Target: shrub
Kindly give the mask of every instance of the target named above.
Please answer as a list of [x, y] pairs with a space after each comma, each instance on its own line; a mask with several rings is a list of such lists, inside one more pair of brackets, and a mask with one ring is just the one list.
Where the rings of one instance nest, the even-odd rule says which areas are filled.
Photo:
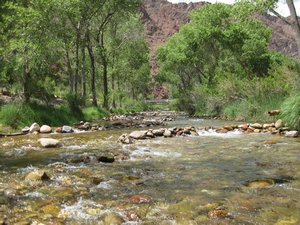
[[283, 121], [287, 123], [290, 126], [296, 129], [300, 130], [300, 90], [298, 93], [294, 95], [287, 98], [284, 102], [282, 106], [282, 117]]

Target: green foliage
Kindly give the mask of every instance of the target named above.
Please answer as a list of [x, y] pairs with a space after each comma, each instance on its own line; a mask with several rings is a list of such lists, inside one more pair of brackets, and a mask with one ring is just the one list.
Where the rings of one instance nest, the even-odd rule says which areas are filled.
[[85, 104], [85, 98], [76, 94], [68, 94], [66, 97], [66, 99], [68, 107], [72, 113], [73, 112], [76, 115], [80, 117], [83, 117], [83, 114], [81, 109]]
[[64, 107], [55, 107], [51, 106], [39, 105], [35, 103], [28, 104], [20, 103], [13, 103], [7, 104], [2, 106], [0, 112], [0, 123], [11, 127], [15, 129], [20, 128], [26, 126], [30, 126], [34, 122], [41, 124], [48, 124], [54, 126], [60, 126], [64, 124], [71, 124], [76, 122], [83, 118], [76, 117], [73, 112], [71, 112], [68, 108]]
[[100, 119], [101, 119], [109, 114], [109, 113], [102, 109], [95, 107], [86, 107], [82, 109], [83, 114], [85, 122], [86, 121], [96, 121]]
[[296, 129], [300, 130], [300, 91], [294, 95], [292, 95], [285, 100], [282, 106], [282, 115], [281, 115], [284, 121], [285, 122], [290, 126]]

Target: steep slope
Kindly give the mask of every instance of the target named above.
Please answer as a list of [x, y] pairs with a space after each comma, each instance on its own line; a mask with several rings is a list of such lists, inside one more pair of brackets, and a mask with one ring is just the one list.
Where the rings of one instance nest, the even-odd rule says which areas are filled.
[[[150, 58], [152, 70], [151, 71], [154, 76], [157, 72], [157, 66], [155, 62], [155, 52], [159, 46], [167, 41], [169, 37], [178, 31], [181, 26], [189, 21], [189, 12], [194, 9], [210, 3], [201, 2], [185, 4], [187, 3], [172, 4], [166, 0], [144, 0], [143, 4], [140, 9], [142, 14], [142, 19], [145, 30], [145, 35], [150, 51]], [[262, 20], [267, 25], [273, 29], [273, 36], [269, 47], [273, 50], [278, 51], [293, 57], [297, 56], [297, 52], [296, 43], [293, 37], [293, 31], [291, 27], [275, 16], [267, 15], [259, 15], [258, 18]], [[158, 88], [158, 90], [154, 90], [158, 98], [166, 97], [167, 93], [165, 88]]]

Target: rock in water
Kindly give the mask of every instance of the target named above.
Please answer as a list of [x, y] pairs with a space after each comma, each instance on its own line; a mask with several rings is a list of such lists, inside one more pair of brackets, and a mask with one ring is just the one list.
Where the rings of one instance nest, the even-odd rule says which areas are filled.
[[108, 212], [104, 217], [103, 222], [104, 225], [113, 225], [111, 224], [117, 225], [121, 225], [124, 221], [121, 216], [120, 216], [117, 214], [112, 212]]
[[297, 131], [287, 131], [285, 134], [286, 137], [298, 137], [299, 136], [299, 132]]
[[41, 131], [40, 130], [40, 125], [36, 123], [34, 123], [30, 126], [29, 131], [30, 133], [37, 132]]
[[22, 133], [28, 133], [30, 131], [30, 127], [27, 126], [22, 129]]
[[163, 135], [165, 137], [172, 137], [172, 132], [171, 131], [166, 129]]
[[42, 125], [42, 127], [40, 129], [40, 133], [51, 133], [52, 132], [52, 128], [50, 126], [46, 125]]
[[28, 173], [25, 177], [25, 181], [45, 181], [50, 179], [50, 178], [46, 173], [44, 170], [35, 170], [35, 171]]
[[66, 125], [62, 127], [62, 131], [60, 132], [65, 133], [71, 133], [75, 131], [71, 128], [73, 127], [67, 126]]
[[278, 129], [281, 127], [282, 127], [283, 123], [281, 119], [280, 119], [278, 120], [277, 120], [275, 124], [275, 128]]
[[153, 199], [150, 196], [146, 195], [134, 195], [130, 197], [129, 200], [131, 203], [138, 204], [144, 203], [148, 203]]
[[57, 147], [59, 146], [60, 142], [58, 140], [51, 138], [40, 138], [39, 141], [42, 146], [46, 148]]
[[113, 163], [115, 161], [114, 156], [114, 155], [110, 153], [106, 153], [104, 154], [99, 156], [98, 159], [99, 162], [108, 163]]
[[133, 132], [129, 134], [129, 138], [130, 137], [134, 139], [146, 139], [147, 135], [147, 132], [149, 131], [133, 131]]

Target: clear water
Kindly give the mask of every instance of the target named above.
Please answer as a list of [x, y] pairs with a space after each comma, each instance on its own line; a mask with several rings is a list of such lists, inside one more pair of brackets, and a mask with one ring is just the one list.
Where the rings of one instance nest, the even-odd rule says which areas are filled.
[[[267, 134], [242, 134], [238, 132], [232, 132], [225, 134], [217, 134], [211, 131], [199, 132], [200, 136], [192, 137], [157, 138], [137, 142], [128, 146], [117, 143], [118, 136], [129, 131], [104, 131], [66, 135], [46, 135], [60, 140], [64, 145], [56, 149], [44, 149], [39, 147], [37, 140], [42, 136], [28, 136], [0, 139], [0, 220], [6, 217], [9, 224], [41, 223], [46, 224], [109, 224], [114, 222], [108, 215], [112, 213], [124, 224], [278, 224], [300, 224], [300, 138], [293, 139]], [[97, 154], [108, 151], [114, 153], [119, 160], [111, 164], [97, 162], [70, 164], [65, 163], [66, 159], [82, 153]], [[180, 127], [190, 125], [197, 127], [213, 126], [218, 127], [229, 123], [222, 121], [200, 120], [188, 120], [183, 118], [168, 125]], [[45, 170], [52, 180], [34, 183], [25, 181], [26, 174], [37, 169]], [[274, 182], [272, 185], [260, 188], [246, 187], [247, 181], [270, 180]], [[152, 197], [150, 202], [135, 204], [130, 201], [132, 195], [146, 195]], [[210, 211], [220, 207], [229, 213], [226, 218], [208, 216]], [[130, 221], [127, 215], [129, 211], [134, 211], [140, 220], [134, 222]], [[93, 182], [97, 177], [99, 182]]]

